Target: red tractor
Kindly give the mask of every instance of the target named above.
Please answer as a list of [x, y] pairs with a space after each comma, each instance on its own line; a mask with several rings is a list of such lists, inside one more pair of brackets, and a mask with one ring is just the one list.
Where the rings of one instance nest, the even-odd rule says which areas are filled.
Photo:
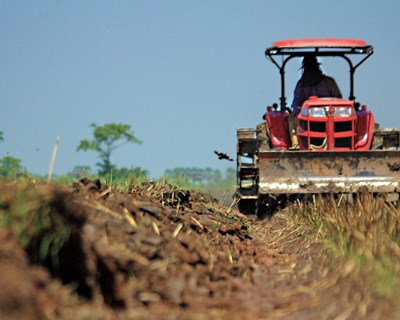
[[[258, 125], [256, 129], [237, 129], [237, 195], [239, 208], [243, 213], [263, 215], [272, 213], [278, 205], [288, 200], [315, 194], [340, 194], [350, 199], [359, 192], [368, 192], [385, 195], [387, 201], [395, 202], [399, 201], [400, 183], [400, 170], [399, 131], [395, 129], [382, 129], [375, 122], [373, 113], [365, 106], [355, 100], [354, 91], [354, 75], [357, 68], [373, 54], [373, 47], [358, 39], [300, 39], [278, 41], [265, 51], [266, 56], [279, 70], [281, 77], [281, 91], [280, 104], [269, 105], [263, 117], [265, 121]], [[297, 124], [293, 138], [289, 129], [290, 110], [287, 106], [285, 91], [285, 67], [290, 60], [304, 57], [311, 54], [320, 57], [340, 57], [348, 63], [350, 71], [350, 99], [311, 96], [303, 103], [297, 117]], [[360, 57], [357, 63], [353, 64], [352, 56]], [[280, 64], [275, 57], [281, 57]], [[298, 141], [295, 147], [292, 141]]]

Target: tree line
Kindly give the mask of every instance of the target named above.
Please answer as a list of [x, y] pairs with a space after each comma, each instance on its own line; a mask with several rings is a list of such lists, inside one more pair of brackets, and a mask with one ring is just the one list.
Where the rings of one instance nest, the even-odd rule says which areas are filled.
[[[115, 150], [125, 143], [136, 144], [141, 144], [142, 142], [135, 134], [130, 125], [118, 123], [109, 123], [102, 125], [98, 125], [93, 123], [89, 125], [92, 129], [92, 139], [82, 139], [77, 146], [77, 151], [92, 151], [96, 153], [100, 161], [96, 163], [97, 170], [92, 170], [90, 166], [84, 165], [76, 165], [66, 176], [72, 179], [79, 179], [85, 177], [96, 176], [115, 179], [114, 180], [144, 177], [149, 177], [148, 171], [138, 167], [127, 168], [125, 167], [118, 167], [112, 163], [111, 158]], [[198, 168], [194, 167], [188, 168], [178, 167], [173, 169], [167, 169], [164, 173], [164, 178], [176, 180], [195, 185], [200, 184], [218, 183], [222, 181], [235, 181], [236, 171], [232, 168], [228, 168], [224, 175], [218, 170], [210, 168]], [[16, 178], [28, 174], [27, 170], [23, 167], [20, 159], [9, 156], [0, 158], [0, 177], [7, 178]], [[0, 130], [0, 142], [4, 141], [4, 133]]]
[[173, 169], [167, 169], [164, 174], [165, 178], [181, 179], [186, 182], [192, 184], [205, 184], [218, 183], [222, 181], [233, 181], [236, 176], [236, 171], [232, 168], [227, 168], [225, 175], [224, 177], [219, 169], [206, 168], [190, 167], [178, 167]]

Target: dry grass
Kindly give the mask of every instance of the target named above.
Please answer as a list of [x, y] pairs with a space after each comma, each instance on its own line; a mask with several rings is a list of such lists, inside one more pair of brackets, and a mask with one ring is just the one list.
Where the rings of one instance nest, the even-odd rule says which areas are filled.
[[327, 252], [326, 259], [322, 259], [323, 266], [318, 266], [320, 275], [323, 279], [316, 284], [316, 290], [321, 293], [327, 292], [338, 297], [336, 306], [330, 309], [341, 309], [341, 314], [331, 311], [339, 318], [362, 318], [367, 315], [371, 318], [380, 319], [384, 311], [388, 316], [400, 317], [400, 308], [397, 303], [397, 294], [400, 289], [400, 212], [393, 204], [387, 203], [380, 197], [375, 197], [369, 194], [361, 194], [351, 203], [331, 196], [327, 197], [317, 197], [306, 203], [297, 203], [287, 209], [291, 212], [292, 226], [289, 231], [302, 235], [308, 230], [308, 244], [322, 243], [323, 250]]
[[362, 194], [356, 199], [354, 203], [343, 203], [339, 205], [332, 196], [327, 199], [318, 198], [315, 202], [307, 205], [303, 204], [297, 204], [297, 214], [303, 219], [307, 220], [316, 228], [321, 232], [325, 240], [330, 239], [332, 243], [340, 256], [356, 256], [367, 262], [386, 257], [391, 257], [395, 261], [400, 260], [400, 212], [394, 205], [386, 203], [382, 197], [375, 198], [369, 194]]

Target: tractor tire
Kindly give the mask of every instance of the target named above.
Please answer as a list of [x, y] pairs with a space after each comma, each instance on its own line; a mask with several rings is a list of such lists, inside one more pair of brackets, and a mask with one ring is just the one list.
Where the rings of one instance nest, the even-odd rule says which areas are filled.
[[240, 199], [238, 203], [238, 210], [242, 213], [246, 215], [255, 215], [256, 211], [256, 200], [252, 199]]

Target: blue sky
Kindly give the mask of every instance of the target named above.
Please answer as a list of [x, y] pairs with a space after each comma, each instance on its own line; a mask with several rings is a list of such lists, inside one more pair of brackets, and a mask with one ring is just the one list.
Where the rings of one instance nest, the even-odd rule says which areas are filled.
[[[175, 167], [211, 167], [224, 171], [235, 163], [217, 160], [214, 149], [236, 156], [236, 128], [254, 127], [260, 122], [266, 106], [279, 101], [280, 89], [277, 69], [264, 56], [264, 49], [277, 40], [290, 38], [323, 37], [362, 38], [375, 47], [375, 53], [356, 73], [355, 94], [358, 100], [374, 111], [377, 122], [386, 127], [400, 127], [399, 112], [400, 91], [397, 84], [400, 72], [399, 52], [400, 2], [396, 0], [317, 1], [309, 0], [298, 1], [172, 0], [117, 1], [87, 0], [1, 0], [0, 5], [0, 104], [1, 108], [0, 131], [4, 131], [4, 140], [0, 145], [0, 157], [10, 155], [21, 159], [24, 166], [35, 174], [46, 174], [55, 140], [59, 136], [61, 140], [54, 170], [59, 174], [67, 173], [77, 165], [88, 165], [95, 169], [96, 154], [92, 152], [76, 152], [80, 139], [91, 138], [90, 123], [100, 124], [115, 122], [130, 124], [143, 145], [124, 145], [115, 152], [111, 161], [119, 166], [144, 168], [155, 178]], [[348, 72], [346, 64], [322, 60], [324, 71], [336, 79], [344, 94], [348, 96]], [[299, 74], [300, 60], [289, 65], [286, 92], [290, 104], [294, 86]]]

